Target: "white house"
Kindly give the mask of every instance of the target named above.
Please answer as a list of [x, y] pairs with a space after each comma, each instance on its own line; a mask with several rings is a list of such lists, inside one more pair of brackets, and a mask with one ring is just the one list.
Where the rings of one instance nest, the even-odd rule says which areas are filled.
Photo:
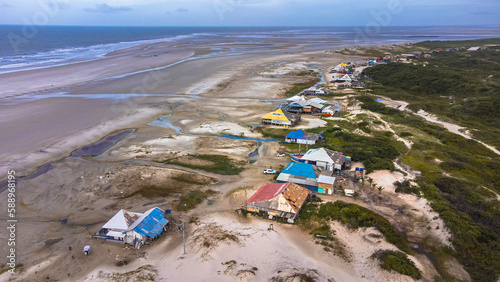
[[165, 212], [157, 207], [150, 209], [144, 213], [130, 212], [122, 209], [105, 224], [103, 226], [101, 230], [94, 234], [94, 238], [103, 238], [109, 242], [126, 243], [138, 248], [145, 244], [148, 239], [152, 239], [157, 237], [161, 234], [168, 222], [168, 220], [164, 218]]
[[332, 171], [335, 169], [337, 170], [341, 170], [345, 164], [346, 158], [342, 153], [330, 150], [323, 148], [319, 148], [317, 149], [312, 149], [307, 152], [300, 158], [306, 162], [306, 163], [315, 165], [321, 168]]
[[313, 86], [303, 91], [304, 94], [309, 95], [324, 95], [327, 93], [324, 90], [316, 88], [316, 87]]

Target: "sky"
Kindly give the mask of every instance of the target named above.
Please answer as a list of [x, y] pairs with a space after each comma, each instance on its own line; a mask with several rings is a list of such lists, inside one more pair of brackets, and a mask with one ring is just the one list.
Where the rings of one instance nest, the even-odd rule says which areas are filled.
[[0, 24], [33, 25], [147, 26], [367, 26], [371, 25], [388, 26], [431, 26], [454, 25], [500, 25], [500, 0], [354, 0], [350, 1], [328, 0], [100, 0], [0, 0]]

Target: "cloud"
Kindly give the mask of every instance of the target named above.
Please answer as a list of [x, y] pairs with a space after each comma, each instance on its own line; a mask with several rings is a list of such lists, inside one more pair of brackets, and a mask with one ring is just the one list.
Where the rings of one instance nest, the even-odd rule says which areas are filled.
[[131, 7], [123, 6], [111, 6], [105, 3], [103, 4], [96, 4], [94, 8], [84, 8], [83, 10], [87, 12], [109, 13], [114, 13], [127, 11], [131, 11], [132, 9]]
[[70, 6], [68, 2], [60, 1], [56, 1], [57, 5], [58, 5], [59, 9], [66, 9], [70, 7], [68, 6]]
[[184, 8], [180, 8], [176, 11], [179, 12], [188, 12], [189, 10]]
[[69, 2], [65, 1], [56, 1], [50, 0], [52, 1], [46, 1], [46, 4], [51, 7], [51, 9], [57, 8], [62, 10], [64, 9], [68, 9], [70, 7]]

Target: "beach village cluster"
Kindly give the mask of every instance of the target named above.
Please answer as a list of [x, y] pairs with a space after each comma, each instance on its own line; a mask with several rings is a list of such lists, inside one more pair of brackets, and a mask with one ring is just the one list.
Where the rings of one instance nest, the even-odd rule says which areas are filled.
[[[351, 168], [351, 157], [339, 152], [320, 147], [308, 150], [304, 153], [290, 154], [291, 162], [277, 175], [275, 183], [264, 183], [245, 203], [241, 208], [247, 211], [273, 219], [281, 220], [292, 223], [296, 220], [302, 207], [308, 199], [319, 194], [326, 195], [341, 194], [352, 197], [356, 195], [356, 184], [364, 182], [364, 168], [360, 167]], [[169, 227], [170, 210], [165, 210], [155, 207], [142, 213], [134, 211], [120, 210], [95, 233], [92, 237], [110, 242], [130, 245], [139, 248], [160, 236]], [[305, 98], [311, 96], [323, 96], [328, 95], [329, 91], [313, 86], [286, 100], [273, 111], [263, 116], [261, 122], [263, 127], [267, 125], [289, 128], [299, 123], [303, 114], [322, 117], [331, 117], [347, 110], [347, 104], [336, 101], [327, 101], [318, 97]], [[369, 62], [340, 63], [330, 72], [340, 74], [331, 82], [336, 84], [338, 88], [365, 85], [358, 82], [359, 72], [353, 76], [353, 71], [357, 68], [367, 66]], [[325, 140], [322, 135], [307, 132], [300, 129], [290, 131], [283, 142], [308, 146], [321, 144]], [[278, 173], [271, 169], [266, 169], [263, 173]]]

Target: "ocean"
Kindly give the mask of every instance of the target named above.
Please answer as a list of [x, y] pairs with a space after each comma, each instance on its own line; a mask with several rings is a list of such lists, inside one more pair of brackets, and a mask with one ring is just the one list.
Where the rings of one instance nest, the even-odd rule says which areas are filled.
[[326, 48], [349, 45], [376, 45], [405, 42], [411, 42], [427, 40], [458, 40], [500, 37], [500, 27], [496, 26], [422, 27], [381, 27], [377, 28], [351, 27], [94, 27], [72, 26], [53, 26], [33, 27], [0, 25], [0, 73], [12, 72], [17, 71], [98, 59], [115, 50], [131, 47], [136, 45], [160, 42], [173, 42], [183, 40], [188, 40], [202, 44], [209, 41], [218, 41], [226, 45], [232, 42], [247, 43], [261, 43], [272, 40], [303, 42], [314, 44]]

